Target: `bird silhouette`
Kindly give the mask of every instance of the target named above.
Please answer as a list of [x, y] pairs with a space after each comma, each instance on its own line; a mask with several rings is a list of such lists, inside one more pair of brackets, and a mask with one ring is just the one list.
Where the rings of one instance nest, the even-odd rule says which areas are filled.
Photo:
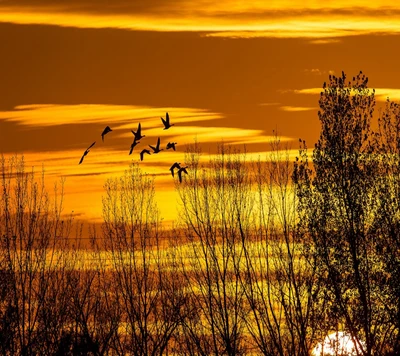
[[131, 131], [134, 135], [135, 136], [135, 140], [138, 141], [142, 138], [146, 136], [144, 135], [142, 135], [141, 132], [141, 125], [139, 122], [138, 127], [138, 128], [136, 132], [132, 130]]
[[149, 150], [147, 149], [143, 149], [140, 153], [140, 157], [141, 161], [143, 161], [143, 157], [145, 153], [150, 155], [151, 154]]
[[174, 177], [174, 170], [175, 168], [179, 170], [181, 167], [179, 162], [175, 162], [170, 168], [169, 170], [171, 171], [172, 177]]
[[170, 124], [170, 120], [168, 112], [166, 113], [166, 117], [165, 121], [161, 116], [162, 123], [164, 124], [164, 130], [166, 130], [170, 128], [172, 126], [174, 126], [174, 124]]
[[156, 154], [163, 150], [164, 149], [160, 149], [160, 138], [159, 136], [157, 143], [157, 145], [155, 147], [150, 145], [148, 146], [153, 149], [153, 153]]
[[187, 165], [186, 167], [183, 167], [179, 168], [178, 173], [179, 181], [181, 184], [182, 180], [182, 172], [186, 173], [184, 174], [188, 174], [188, 173], [186, 169], [187, 167], [188, 169]]
[[168, 144], [166, 146], [167, 151], [168, 149], [173, 148], [174, 151], [176, 151], [176, 147], [174, 146], [178, 143], [176, 142], [168, 142]]
[[94, 146], [96, 142], [93, 142], [85, 151], [82, 156], [79, 162], [80, 165], [83, 161], [85, 156], [89, 153], [90, 149], [90, 148]]
[[104, 143], [104, 136], [108, 133], [112, 131], [114, 131], [108, 126], [106, 126], [106, 127], [103, 131], [101, 135], [102, 136], [102, 140]]
[[140, 142], [135, 139], [137, 138], [134, 138], [134, 140], [132, 144], [131, 145], [129, 155], [131, 155], [135, 146], [140, 143]]

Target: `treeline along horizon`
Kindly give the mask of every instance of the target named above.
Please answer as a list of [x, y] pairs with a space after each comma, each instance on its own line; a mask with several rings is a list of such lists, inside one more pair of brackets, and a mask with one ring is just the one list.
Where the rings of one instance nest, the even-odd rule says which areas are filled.
[[[154, 178], [143, 173], [138, 164], [131, 164], [122, 176], [106, 180], [104, 188], [101, 230], [89, 226], [89, 240], [82, 245], [82, 226], [62, 214], [64, 196], [62, 183], [51, 196], [45, 186], [45, 176], [26, 171], [24, 158], [1, 159], [0, 245], [0, 354], [7, 355], [284, 355], [306, 356], [317, 352], [319, 344], [331, 333], [344, 333], [350, 336], [356, 355], [400, 355], [400, 105], [387, 100], [382, 111], [377, 112], [374, 91], [368, 88], [368, 78], [361, 72], [349, 81], [345, 74], [330, 77], [323, 85], [319, 101], [320, 138], [311, 152], [301, 138], [299, 153], [294, 163], [289, 156], [289, 147], [284, 145], [277, 134], [270, 143], [266, 158], [251, 162], [237, 148], [220, 145], [216, 156], [207, 162], [202, 162], [200, 144], [192, 144], [186, 152], [185, 163], [189, 168], [186, 179], [174, 185], [180, 201], [179, 216], [173, 229], [165, 229], [156, 204]], [[96, 260], [96, 268], [88, 268], [87, 261]]]

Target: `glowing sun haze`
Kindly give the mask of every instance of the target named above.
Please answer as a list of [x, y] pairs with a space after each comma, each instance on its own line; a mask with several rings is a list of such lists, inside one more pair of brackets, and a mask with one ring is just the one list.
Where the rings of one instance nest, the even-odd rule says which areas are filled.
[[[27, 166], [44, 167], [51, 181], [66, 177], [66, 212], [73, 211], [85, 220], [96, 221], [101, 218], [101, 199], [105, 178], [121, 175], [132, 161], [139, 162], [139, 152], [161, 139], [162, 153], [146, 156], [140, 164], [144, 171], [155, 175], [158, 202], [165, 220], [174, 220], [177, 212], [169, 204], [176, 201], [175, 184], [168, 169], [176, 161], [183, 162], [185, 148], [196, 140], [202, 145], [204, 161], [214, 154], [218, 143], [246, 146], [249, 159], [264, 158], [274, 129], [279, 131], [295, 156], [299, 137], [305, 139], [311, 148], [318, 137], [318, 99], [323, 82], [328, 80], [329, 74], [340, 74], [343, 69], [351, 78], [361, 70], [369, 76], [371, 87], [376, 88], [376, 98], [381, 106], [388, 97], [400, 101], [398, 50], [400, 23], [400, 6], [381, 1], [221, 1], [151, 0], [146, 2], [93, 0], [50, 1], [4, 0], [0, 2], [0, 40], [3, 46], [0, 61], [0, 152], [6, 156], [24, 153]], [[133, 136], [140, 121], [145, 139], [128, 155]], [[173, 127], [164, 131], [160, 118], [170, 114]], [[95, 145], [80, 166], [79, 161], [86, 148], [96, 140]], [[168, 141], [177, 142], [177, 152], [164, 150]], [[114, 130], [101, 139], [101, 133], [108, 124]]]

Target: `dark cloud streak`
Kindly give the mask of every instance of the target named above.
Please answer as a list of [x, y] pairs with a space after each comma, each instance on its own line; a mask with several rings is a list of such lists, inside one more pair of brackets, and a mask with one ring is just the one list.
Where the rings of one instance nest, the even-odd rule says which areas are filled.
[[185, 15], [200, 16], [207, 18], [218, 18], [222, 16], [228, 16], [232, 19], [253, 19], [262, 20], [306, 16], [330, 16], [334, 15], [351, 17], [355, 15], [369, 17], [391, 17], [400, 15], [400, 8], [393, 6], [388, 6], [377, 8], [372, 8], [357, 6], [352, 6], [350, 2], [348, 7], [341, 7], [331, 8], [322, 6], [319, 8], [287, 8], [260, 8], [255, 11], [251, 10], [251, 6], [247, 9], [239, 11], [230, 10], [228, 5], [225, 10], [213, 9], [213, 2], [200, 1], [196, 7], [189, 0], [152, 0], [142, 1], [120, 0], [111, 1], [107, 0], [69, 0], [69, 2], [49, 0], [43, 0], [35, 1], [33, 5], [31, 0], [4, 0], [0, 2], [0, 8], [9, 11], [13, 10], [17, 11], [21, 10], [35, 12], [67, 13], [101, 15], [143, 15], [160, 17], [161, 19], [167, 15], [172, 17]]
[[65, 177], [78, 177], [95, 176], [106, 175], [114, 172], [109, 172], [105, 171], [103, 172], [86, 173], [82, 173], [68, 174], [62, 175]]

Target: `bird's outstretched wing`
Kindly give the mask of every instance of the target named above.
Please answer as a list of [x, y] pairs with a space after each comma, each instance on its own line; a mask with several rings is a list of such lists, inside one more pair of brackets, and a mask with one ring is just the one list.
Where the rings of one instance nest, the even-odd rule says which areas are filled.
[[180, 184], [182, 181], [182, 172], [186, 173], [184, 174], [188, 174], [188, 172], [186, 170], [187, 167], [180, 167], [178, 171], [178, 173]]
[[131, 145], [129, 154], [130, 156], [133, 151], [134, 147], [136, 147], [136, 145], [140, 143], [140, 142], [136, 140], [136, 138], [135, 136], [133, 143]]
[[101, 135], [102, 137], [103, 143], [104, 141], [104, 137], [107, 133], [112, 131], [112, 129], [108, 126], [106, 126], [106, 127], [103, 131]]
[[167, 145], [167, 149], [172, 148], [175, 152], [176, 150], [176, 146], [175, 148], [176, 142], [171, 142], [173, 143], [169, 142]]
[[143, 161], [144, 152], [145, 153], [146, 153], [150, 155], [151, 154], [149, 150], [145, 149], [143, 149], [140, 154], [141, 161]]
[[171, 173], [174, 178], [174, 170], [175, 168], [180, 169], [181, 167], [180, 168], [180, 163], [176, 162], [170, 167], [170, 169]]
[[83, 161], [85, 156], [89, 153], [90, 149], [91, 148], [95, 145], [96, 141], [94, 142], [86, 149], [81, 158], [79, 162], [80, 165]]

